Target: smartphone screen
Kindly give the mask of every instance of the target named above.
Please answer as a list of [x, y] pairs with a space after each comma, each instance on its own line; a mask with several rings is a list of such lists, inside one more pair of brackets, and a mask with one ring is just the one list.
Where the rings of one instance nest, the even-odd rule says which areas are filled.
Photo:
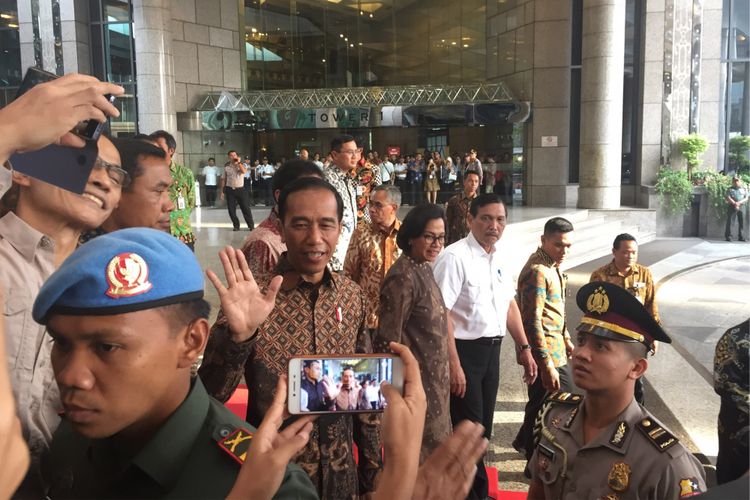
[[315, 413], [315, 414], [383, 411], [387, 405], [380, 390], [380, 384], [385, 380], [401, 391], [403, 384], [403, 366], [399, 357], [385, 355], [317, 357], [294, 358], [289, 361], [289, 388], [288, 401], [290, 413], [297, 414]]

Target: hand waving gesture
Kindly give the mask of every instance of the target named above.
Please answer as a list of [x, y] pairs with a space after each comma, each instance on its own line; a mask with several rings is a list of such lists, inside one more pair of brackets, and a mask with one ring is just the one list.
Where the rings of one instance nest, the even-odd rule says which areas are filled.
[[217, 290], [220, 299], [221, 307], [228, 323], [234, 342], [242, 342], [250, 338], [259, 326], [267, 317], [274, 307], [276, 295], [280, 287], [282, 280], [282, 276], [277, 276], [272, 279], [265, 294], [261, 292], [247, 264], [245, 257], [241, 250], [227, 246], [218, 253], [223, 267], [227, 283], [226, 288], [213, 271], [207, 270], [207, 276]]

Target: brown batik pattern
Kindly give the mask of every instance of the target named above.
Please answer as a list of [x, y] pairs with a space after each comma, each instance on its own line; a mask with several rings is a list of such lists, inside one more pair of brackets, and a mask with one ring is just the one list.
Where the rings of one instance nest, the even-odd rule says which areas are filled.
[[[279, 375], [287, 372], [288, 360], [294, 356], [314, 354], [336, 354], [371, 351], [371, 343], [365, 325], [365, 313], [361, 288], [346, 277], [326, 271], [323, 281], [316, 285], [305, 282], [292, 270], [284, 253], [273, 275], [282, 274], [284, 280], [273, 311], [260, 327], [252, 339], [240, 344], [233, 343], [225, 317], [219, 317], [213, 327], [199, 373], [210, 395], [224, 402], [231, 396], [244, 374], [249, 393], [247, 421], [257, 427], [271, 403]], [[309, 475], [321, 498], [355, 498], [359, 492], [372, 491], [375, 476], [381, 465], [379, 415], [354, 416], [346, 415], [316, 420], [309, 444], [295, 460]], [[352, 453], [352, 435], [358, 444], [360, 450], [359, 475]], [[266, 287], [272, 275], [259, 277], [259, 286]]]

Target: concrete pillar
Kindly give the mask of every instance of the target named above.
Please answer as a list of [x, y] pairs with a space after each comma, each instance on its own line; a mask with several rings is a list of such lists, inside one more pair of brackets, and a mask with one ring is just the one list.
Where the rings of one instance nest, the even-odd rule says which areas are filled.
[[140, 133], [150, 133], [161, 128], [177, 136], [175, 108], [175, 86], [172, 42], [170, 0], [133, 0], [133, 33], [137, 66], [138, 128]]
[[620, 207], [623, 80], [626, 0], [583, 0], [582, 51], [581, 120], [580, 158], [578, 208], [616, 208]]

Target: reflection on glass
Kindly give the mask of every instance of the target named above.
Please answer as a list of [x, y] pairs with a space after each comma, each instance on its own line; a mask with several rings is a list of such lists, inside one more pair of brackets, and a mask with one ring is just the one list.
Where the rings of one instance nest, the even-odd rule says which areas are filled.
[[246, 50], [248, 89], [319, 88], [472, 82], [485, 80], [485, 46], [486, 0], [438, 0], [415, 2], [408, 0], [387, 0], [376, 2], [323, 2], [315, 0], [245, 0]]

